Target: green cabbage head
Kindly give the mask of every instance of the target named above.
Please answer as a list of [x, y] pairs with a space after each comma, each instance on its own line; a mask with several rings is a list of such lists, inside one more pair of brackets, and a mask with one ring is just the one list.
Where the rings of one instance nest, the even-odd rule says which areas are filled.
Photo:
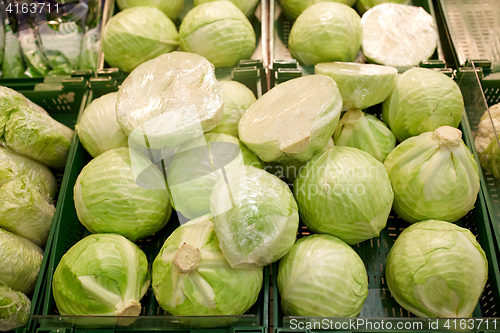
[[16, 328], [21, 327], [26, 324], [30, 314], [31, 302], [27, 296], [21, 292], [13, 290], [0, 280], [0, 332], [6, 332]]
[[158, 188], [149, 188], [138, 185], [138, 181], [134, 175], [130, 154], [128, 148], [119, 148], [103, 153], [85, 166], [78, 177], [74, 189], [74, 198], [77, 215], [81, 223], [92, 233], [117, 233], [134, 241], [148, 236], [162, 229], [168, 221], [172, 212], [168, 189], [166, 188], [164, 176], [157, 167], [143, 157], [137, 154], [132, 155], [136, 159], [134, 163], [148, 165], [145, 175], [147, 184], [158, 184]]
[[[254, 15], [256, 8], [260, 2], [260, 0], [228, 0], [237, 6], [249, 19]], [[197, 6], [204, 3], [216, 1], [218, 0], [194, 0], [194, 5]]]
[[340, 120], [334, 135], [334, 143], [338, 146], [345, 146], [357, 148], [368, 153], [383, 163], [387, 156], [394, 148], [396, 144], [396, 139], [394, 135], [386, 125], [375, 116], [365, 113], [358, 109], [349, 109]]
[[377, 5], [384, 3], [394, 3], [407, 4], [411, 1], [409, 0], [357, 0], [355, 6], [356, 9], [360, 15], [362, 15], [371, 8]]
[[242, 269], [232, 268], [225, 259], [220, 249], [218, 240], [211, 220], [206, 215], [187, 223], [176, 229], [165, 242], [153, 264], [152, 270], [153, 288], [155, 296], [162, 308], [175, 316], [203, 316], [240, 315], [244, 313], [256, 302], [263, 283], [263, 275], [262, 268]]
[[277, 280], [281, 299], [281, 308], [285, 315], [290, 316], [331, 317], [354, 317], [358, 315], [368, 294], [368, 278], [364, 263], [355, 251], [343, 241], [330, 235], [316, 234], [299, 239], [287, 255], [280, 261]]
[[279, 3], [285, 15], [288, 19], [293, 21], [297, 19], [297, 18], [304, 10], [313, 5], [317, 3], [328, 2], [334, 2], [341, 3], [345, 4], [349, 6], [353, 6], [356, 0], [279, 0]]
[[168, 17], [173, 21], [175, 20], [182, 9], [184, 4], [185, 0], [117, 0], [116, 2], [120, 10], [124, 10], [131, 7], [148, 6], [155, 7], [159, 9]]
[[89, 153], [94, 158], [109, 150], [128, 146], [128, 137], [119, 125], [116, 118], [116, 105], [118, 93], [113, 92], [96, 99], [86, 108], [79, 122], [76, 126], [79, 138], [83, 146]]
[[256, 46], [256, 37], [255, 32], [251, 24], [243, 12], [235, 5], [231, 2], [227, 1], [214, 1], [205, 3], [195, 7], [187, 13], [179, 29], [180, 44], [181, 50], [189, 52], [196, 53], [206, 58], [216, 67], [224, 67], [235, 66], [239, 60], [248, 59], [252, 56]]
[[[102, 36], [102, 46], [106, 62], [111, 66], [117, 67], [123, 71], [129, 73], [139, 65], [162, 54], [171, 52], [177, 49], [179, 44], [178, 39], [178, 33], [174, 24], [162, 11], [154, 7], [133, 7], [124, 10], [112, 17], [103, 29]], [[161, 1], [169, 4], [172, 1]]]
[[409, 137], [418, 135], [422, 133], [436, 130], [439, 126], [447, 126], [458, 127], [461, 120], [464, 108], [463, 98], [460, 90], [457, 84], [450, 78], [444, 74], [432, 69], [420, 68], [414, 68], [403, 73], [399, 78], [395, 88], [382, 105], [383, 119], [388, 125], [396, 137], [399, 142], [403, 141]]
[[9, 287], [14, 290], [29, 294], [34, 290], [43, 257], [43, 250], [32, 242], [22, 237], [16, 235], [10, 232], [0, 228], [0, 247], [1, 251], [0, 262], [0, 279]]
[[141, 311], [140, 301], [147, 290], [149, 283], [148, 262], [145, 254], [133, 243], [120, 235], [112, 234], [94, 234], [83, 239], [69, 249], [58, 264], [53, 277], [52, 285], [55, 302], [61, 315], [90, 315], [113, 316], [138, 316]]
[[291, 248], [295, 242], [299, 219], [297, 205], [287, 184], [265, 171], [251, 166], [243, 166], [227, 173], [227, 185], [224, 178], [220, 179], [215, 186], [210, 201], [211, 212], [222, 252], [232, 268], [251, 268], [265, 266], [282, 258]]
[[405, 229], [399, 236], [389, 252], [386, 263], [385, 276], [391, 294], [402, 307], [420, 317], [463, 318], [471, 317], [485, 286], [488, 273], [488, 263], [484, 252], [474, 236], [469, 230], [444, 221], [429, 220], [422, 222], [416, 223]]
[[291, 55], [303, 65], [315, 65], [318, 63], [335, 61], [350, 62], [354, 62], [361, 45], [362, 32], [360, 18], [354, 9], [344, 4], [333, 2], [325, 2], [313, 5], [306, 9], [297, 19], [291, 28], [288, 45]]
[[406, 140], [395, 148], [388, 156], [384, 163], [390, 178], [395, 197], [393, 209], [400, 217], [410, 223], [431, 219], [437, 219], [450, 222], [454, 222], [467, 214], [474, 206], [478, 193], [480, 185], [477, 165], [474, 158], [461, 139], [461, 130], [448, 126], [443, 126], [432, 132], [428, 132]]
[[380, 231], [385, 227], [392, 205], [394, 197], [389, 178], [383, 164], [370, 155], [356, 148], [346, 147], [334, 147], [310, 160], [294, 182], [294, 192], [299, 208], [301, 219], [306, 226], [315, 232], [329, 234], [337, 237], [351, 245], [379, 236]]

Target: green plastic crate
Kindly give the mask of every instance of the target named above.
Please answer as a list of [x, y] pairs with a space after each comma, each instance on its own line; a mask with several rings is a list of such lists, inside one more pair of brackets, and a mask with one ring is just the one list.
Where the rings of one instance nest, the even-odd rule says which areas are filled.
[[[78, 241], [89, 234], [83, 225], [79, 222], [74, 205], [73, 194], [73, 187], [80, 172], [86, 164], [90, 162], [92, 158], [84, 149], [76, 135], [75, 144], [70, 152], [67, 175], [65, 175], [59, 200], [62, 204], [62, 209], [55, 224], [52, 248], [45, 271], [42, 284], [37, 291], [37, 297], [43, 301], [32, 317], [34, 322], [30, 328], [29, 332], [45, 332], [49, 331], [82, 332], [104, 333], [128, 331], [140, 332], [159, 331], [179, 331], [197, 333], [206, 332], [221, 333], [252, 332], [267, 333], [268, 326], [270, 266], [264, 269], [264, 284], [256, 303], [246, 314], [239, 316], [205, 317], [177, 317], [171, 316], [159, 307], [150, 287], [141, 302], [143, 308], [140, 316], [129, 326], [115, 326], [114, 319], [110, 325], [109, 317], [75, 317], [67, 318], [59, 316], [52, 292], [52, 277], [59, 262], [66, 251]], [[178, 216], [174, 212], [167, 226], [156, 234], [137, 242], [137, 244], [146, 254], [150, 263], [154, 260], [167, 237], [179, 226]], [[252, 89], [259, 88], [257, 96], [261, 96], [259, 71], [252, 67], [228, 69], [218, 72], [217, 79], [222, 80], [238, 78]], [[87, 105], [94, 99], [118, 89], [118, 85], [116, 79], [112, 77], [101, 77], [90, 80], [90, 91]], [[87, 325], [92, 322], [92, 329]]]

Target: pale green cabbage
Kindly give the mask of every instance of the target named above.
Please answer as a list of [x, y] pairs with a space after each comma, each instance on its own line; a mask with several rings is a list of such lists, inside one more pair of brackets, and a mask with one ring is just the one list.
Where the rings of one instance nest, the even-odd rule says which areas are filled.
[[102, 46], [106, 61], [109, 65], [117, 67], [123, 71], [129, 73], [141, 64], [162, 54], [171, 52], [177, 49], [178, 45], [178, 33], [174, 24], [165, 14], [155, 7], [133, 7], [124, 10], [113, 16], [105, 26], [102, 33]]
[[176, 210], [189, 219], [193, 219], [210, 213], [210, 197], [217, 181], [223, 177], [222, 166], [227, 173], [243, 165], [251, 165], [261, 169], [265, 166], [261, 160], [235, 137], [224, 134], [209, 133], [204, 135], [204, 140], [195, 140], [181, 147], [176, 153], [169, 167], [168, 176], [168, 182], [173, 204]]
[[[168, 221], [171, 214], [170, 195], [165, 185], [152, 189], [139, 186], [133, 172], [128, 148], [119, 148], [103, 153], [84, 167], [77, 180], [74, 189], [74, 196], [76, 211], [80, 221], [91, 233], [117, 233], [134, 241], [148, 236], [163, 228]], [[157, 167], [139, 155], [134, 155], [135, 163], [143, 163], [149, 165], [147, 173], [148, 181], [152, 184], [166, 184], [163, 175]]]
[[383, 164], [370, 155], [356, 148], [346, 147], [333, 147], [324, 153], [313, 158], [300, 173], [294, 184], [294, 192], [297, 201], [302, 222], [309, 228], [318, 233], [326, 233], [337, 237], [351, 245], [379, 236], [380, 231], [385, 227], [392, 205], [394, 197], [389, 178]]
[[58, 264], [53, 277], [52, 285], [55, 303], [61, 315], [90, 315], [113, 316], [138, 316], [141, 312], [140, 301], [147, 290], [149, 283], [148, 262], [145, 254], [136, 245], [120, 235], [112, 234], [95, 234], [87, 237], [77, 243], [69, 249]]
[[414, 224], [403, 231], [399, 236], [390, 251], [386, 262], [385, 277], [391, 294], [402, 307], [420, 317], [461, 318], [471, 317], [485, 286], [488, 273], [488, 263], [484, 252], [472, 233], [467, 229], [459, 227], [447, 222], [430, 220]]
[[91, 104], [86, 108], [79, 122], [76, 126], [79, 138], [83, 146], [89, 153], [94, 158], [109, 150], [128, 146], [128, 137], [119, 125], [116, 118], [116, 105], [118, 93], [114, 92], [105, 95], [97, 99], [93, 100]]
[[219, 85], [221, 89], [224, 106], [223, 116], [221, 121], [216, 127], [209, 131], [211, 133], [222, 133], [238, 137], [238, 125], [241, 118], [246, 111], [257, 99], [251, 90], [241, 83], [234, 81], [220, 81]]
[[296, 202], [287, 184], [263, 170], [250, 166], [244, 166], [227, 173], [227, 185], [224, 178], [220, 179], [215, 186], [210, 201], [211, 213], [213, 217], [215, 229], [219, 240], [221, 249], [230, 265], [235, 268], [251, 268], [265, 266], [282, 258], [291, 248], [295, 242], [299, 219]]
[[175, 20], [182, 9], [185, 1], [183, 0], [117, 0], [116, 2], [120, 10], [124, 10], [131, 7], [146, 6], [150, 6], [155, 7], [159, 9], [167, 16], [173, 21]]
[[500, 146], [498, 137], [500, 129], [500, 103], [490, 106], [481, 117], [479, 121], [475, 135], [475, 144], [481, 165], [496, 178], [500, 178]]
[[358, 109], [349, 109], [340, 120], [334, 135], [334, 142], [336, 146], [345, 146], [357, 148], [368, 153], [383, 163], [387, 156], [394, 148], [396, 144], [396, 139], [394, 135], [386, 125], [375, 116], [365, 113]]
[[362, 15], [371, 8], [377, 5], [384, 3], [392, 3], [409, 4], [411, 0], [357, 0], [355, 6], [356, 9], [360, 15]]
[[6, 332], [16, 328], [24, 326], [27, 322], [30, 314], [31, 302], [27, 296], [21, 292], [12, 290], [0, 280], [0, 332]]
[[320, 63], [315, 66], [315, 73], [330, 76], [337, 84], [341, 93], [343, 102], [343, 107], [347, 109], [357, 108], [358, 109], [364, 109], [382, 102], [386, 99], [395, 87], [398, 73], [397, 69], [393, 67], [368, 64], [334, 62], [332, 63]]
[[16, 235], [10, 232], [0, 228], [0, 279], [9, 287], [14, 290], [29, 294], [34, 290], [43, 257], [43, 250], [32, 242], [22, 237]]
[[290, 20], [296, 20], [299, 15], [306, 9], [311, 6], [317, 3], [328, 2], [335, 2], [345, 4], [352, 7], [357, 0], [279, 0], [279, 3], [286, 17]]
[[218, 240], [212, 222], [205, 216], [189, 222], [176, 229], [165, 242], [154, 262], [152, 268], [153, 290], [160, 306], [174, 316], [205, 316], [228, 315], [240, 315], [244, 313], [256, 302], [263, 283], [263, 277], [262, 268], [244, 269], [231, 268], [220, 249]]
[[21, 49], [18, 37], [18, 33], [13, 31], [10, 23], [6, 22], [5, 29], [5, 36], [4, 55], [2, 65], [2, 74], [3, 78], [20, 78], [24, 77], [25, 66], [23, 62]]
[[368, 278], [364, 263], [355, 251], [349, 246], [338, 238], [328, 235], [311, 235], [298, 240], [287, 255], [280, 262], [277, 279], [281, 300], [281, 308], [285, 315], [290, 316], [331, 317], [354, 317], [358, 315], [368, 294]]
[[239, 60], [248, 59], [252, 56], [256, 46], [256, 38], [255, 31], [245, 15], [232, 3], [228, 1], [215, 1], [202, 4], [193, 8], [185, 17], [179, 29], [180, 46], [183, 51], [196, 53], [206, 58], [216, 67], [224, 67], [235, 66]]
[[393, 210], [402, 218], [410, 223], [431, 219], [455, 222], [469, 212], [474, 206], [478, 193], [480, 185], [477, 165], [472, 155], [461, 139], [461, 131], [455, 128], [444, 125], [433, 132], [428, 132], [406, 140], [395, 148], [388, 156], [384, 163], [390, 178], [395, 196]]
[[335, 61], [350, 62], [354, 61], [361, 45], [362, 31], [360, 18], [354, 9], [344, 4], [333, 2], [317, 3], [309, 7], [300, 15], [293, 25], [290, 33], [288, 45], [291, 55], [303, 65], [316, 65], [317, 63]]
[[382, 105], [383, 119], [388, 125], [396, 137], [400, 142], [412, 136], [415, 136], [425, 132], [433, 131], [441, 126], [449, 126], [458, 127], [461, 120], [464, 108], [463, 98], [460, 90], [457, 84], [450, 78], [444, 74], [432, 69], [420, 68], [414, 68], [403, 73], [399, 78], [395, 88]]
[[[256, 8], [260, 2], [260, 0], [228, 0], [237, 6], [248, 18], [250, 18], [254, 15]], [[194, 0], [194, 5], [197, 6], [204, 3], [216, 1], [218, 0]]]

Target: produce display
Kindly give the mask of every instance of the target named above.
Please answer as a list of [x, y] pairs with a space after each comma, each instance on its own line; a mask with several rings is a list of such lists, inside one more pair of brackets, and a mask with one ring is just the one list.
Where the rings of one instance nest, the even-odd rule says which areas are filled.
[[475, 139], [475, 144], [480, 160], [482, 166], [496, 178], [500, 178], [500, 145], [497, 132], [500, 128], [500, 104], [497, 104], [490, 107], [489, 108], [480, 119], [477, 132]]

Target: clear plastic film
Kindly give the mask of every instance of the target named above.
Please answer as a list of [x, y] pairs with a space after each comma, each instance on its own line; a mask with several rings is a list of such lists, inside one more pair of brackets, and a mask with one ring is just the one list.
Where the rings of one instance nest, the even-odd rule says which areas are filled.
[[291, 80], [276, 86], [259, 99], [249, 108], [240, 121], [239, 126], [239, 132], [240, 140], [262, 160], [266, 162], [272, 162], [307, 161], [318, 151], [324, 147], [332, 135], [337, 125], [342, 107], [342, 97], [334, 80], [324, 75], [313, 75]]
[[230, 172], [218, 181], [211, 195], [210, 206], [215, 228], [220, 245], [226, 259], [233, 268], [247, 268], [262, 267], [278, 260], [288, 252], [295, 242], [299, 219], [297, 204], [287, 184], [265, 171], [251, 166], [243, 166]]
[[368, 64], [334, 62], [332, 63], [320, 63], [315, 66], [315, 73], [326, 75], [334, 79], [338, 86], [342, 97], [344, 109], [364, 109], [382, 102], [387, 98], [396, 85], [398, 70], [393, 67]]
[[20, 22], [19, 37], [19, 41], [24, 61], [27, 67], [25, 73], [26, 77], [46, 77], [50, 69], [47, 60], [44, 55], [42, 50], [36, 33], [35, 22], [31, 14], [26, 14], [20, 13], [18, 16]]
[[362, 17], [361, 22], [363, 29], [362, 47], [363, 53], [368, 60], [372, 62], [384, 65], [396, 67], [401, 70], [411, 67], [416, 66], [422, 61], [429, 59], [432, 55], [437, 47], [438, 37], [437, 26], [432, 16], [421, 7], [394, 3], [385, 3], [376, 6], [367, 11]]
[[88, 0], [88, 4], [89, 10], [85, 22], [85, 32], [82, 41], [79, 70], [92, 70], [95, 72], [97, 69], [98, 56], [101, 48], [101, 24], [104, 4], [104, 0]]
[[13, 290], [1, 281], [0, 282], [0, 332], [6, 332], [16, 328], [24, 326], [29, 318], [31, 306], [31, 302], [27, 296], [21, 292]]
[[20, 291], [28, 295], [34, 290], [43, 257], [43, 250], [32, 242], [22, 237], [16, 235], [10, 232], [0, 228], [0, 247], [2, 250], [2, 256], [0, 256], [0, 279], [9, 287], [15, 290]]
[[[227, 316], [244, 314], [256, 302], [263, 283], [263, 268], [241, 269], [231, 267], [221, 251], [212, 222], [208, 216], [203, 216], [181, 226], [175, 230], [163, 245], [152, 266], [152, 283], [154, 294], [161, 307], [174, 316]], [[229, 316], [226, 320], [230, 322], [235, 320]], [[221, 279], [225, 283], [220, 283]]]
[[4, 23], [5, 33], [4, 55], [2, 65], [2, 76], [5, 78], [19, 78], [24, 76], [25, 68], [22, 57], [22, 54], [18, 37], [19, 37], [19, 21], [14, 11], [8, 12], [6, 10], [6, 6], [14, 4], [14, 0], [6, 0], [2, 7]]

